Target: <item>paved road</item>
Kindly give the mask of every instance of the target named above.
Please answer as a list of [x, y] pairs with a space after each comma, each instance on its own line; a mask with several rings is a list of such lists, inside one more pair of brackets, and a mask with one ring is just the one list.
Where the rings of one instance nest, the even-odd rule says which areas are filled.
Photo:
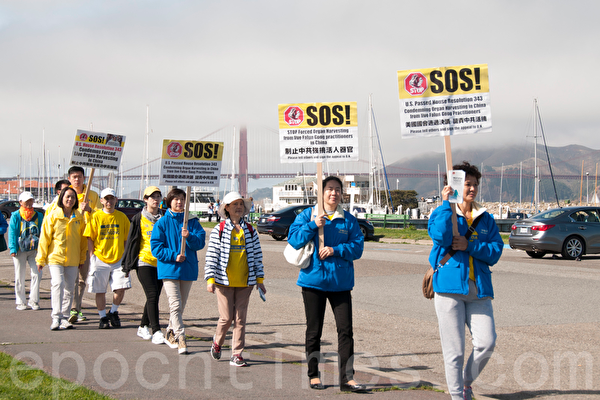
[[[302, 359], [304, 319], [300, 290], [295, 284], [297, 270], [285, 263], [281, 254], [285, 243], [261, 235], [266, 272], [267, 302], [262, 303], [256, 294], [252, 296], [248, 318], [248, 357], [255, 365], [239, 373], [239, 382], [251, 384], [252, 388], [240, 389], [228, 365], [205, 359], [218, 314], [214, 295], [206, 292], [201, 281], [194, 285], [185, 314], [188, 333], [197, 338], [190, 345], [201, 360], [199, 370], [209, 375], [190, 378], [187, 389], [181, 389], [181, 359], [165, 346], [154, 346], [137, 338], [135, 332], [144, 297], [136, 278], [120, 310], [125, 327], [105, 334], [108, 345], [98, 346], [81, 339], [82, 333], [98, 337], [97, 316], [93, 310], [92, 296], [86, 295], [90, 321], [69, 332], [49, 332], [49, 293], [44, 293], [41, 312], [26, 311], [38, 328], [36, 341], [50, 340], [58, 346], [53, 351], [66, 351], [69, 347], [55, 341], [54, 333], [72, 344], [76, 341], [92, 347], [90, 371], [106, 351], [127, 352], [131, 371], [123, 387], [107, 390], [89, 371], [84, 384], [120, 398], [151, 397], [158, 389], [139, 391], [139, 386], [130, 383], [139, 371], [140, 358], [158, 352], [165, 367], [146, 380], [159, 384], [163, 373], [171, 373], [164, 387], [173, 389], [171, 397], [210, 397], [222, 390], [222, 398], [332, 395], [340, 393], [333, 386], [323, 392], [306, 390], [305, 367], [298, 362]], [[506, 399], [542, 398], [598, 398], [600, 394], [600, 363], [598, 345], [600, 300], [596, 294], [600, 277], [599, 257], [589, 257], [580, 262], [548, 258], [534, 261], [521, 252], [506, 249], [493, 274], [496, 296], [494, 303], [498, 335], [497, 350], [474, 390], [479, 398], [488, 397]], [[424, 299], [420, 291], [420, 282], [427, 267], [428, 245], [368, 242], [362, 259], [356, 263], [356, 286], [353, 292], [356, 362], [360, 380], [376, 388], [384, 388], [397, 383], [407, 386], [419, 383], [444, 387], [443, 364], [433, 303]], [[328, 310], [323, 350], [332, 354], [326, 357], [331, 363], [335, 360], [336, 338], [332, 315]], [[24, 315], [14, 310], [14, 300], [5, 286], [1, 292], [0, 317], [4, 321], [14, 321], [14, 317]], [[13, 266], [5, 252], [0, 257], [0, 281], [13, 284]], [[444, 394], [428, 392], [411, 393], [387, 392], [370, 395], [414, 398], [418, 395], [430, 396], [424, 398], [450, 398]], [[324, 374], [324, 382], [331, 387], [336, 381], [333, 364], [328, 364]], [[3, 345], [2, 350], [16, 355], [28, 345]], [[167, 306], [164, 294], [160, 308], [165, 322]], [[179, 365], [179, 381], [175, 381], [176, 372], [167, 367]], [[49, 276], [45, 276], [41, 288], [49, 288]], [[204, 383], [203, 392], [188, 389], [199, 387], [199, 380]], [[105, 379], [109, 382], [118, 382], [118, 376]], [[52, 349], [46, 349], [46, 357], [51, 357]]]

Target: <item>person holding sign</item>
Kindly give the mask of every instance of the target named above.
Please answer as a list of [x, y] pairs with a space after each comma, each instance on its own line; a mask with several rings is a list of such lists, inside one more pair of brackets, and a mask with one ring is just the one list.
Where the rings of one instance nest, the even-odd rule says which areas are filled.
[[[356, 219], [351, 213], [344, 211], [340, 205], [342, 198], [342, 182], [336, 176], [329, 176], [322, 181], [322, 193], [325, 213], [317, 215], [317, 208], [308, 208], [298, 215], [289, 230], [288, 243], [296, 249], [300, 249], [310, 241], [314, 241], [315, 249], [308, 267], [300, 271], [297, 283], [302, 289], [307, 326], [306, 331], [305, 345], [311, 389], [325, 389], [319, 377], [320, 342], [324, 321], [325, 311], [327, 300], [331, 305], [335, 318], [338, 335], [339, 373], [340, 391], [362, 392], [366, 390], [365, 385], [357, 384], [353, 378], [353, 363], [354, 347], [352, 319], [351, 291], [354, 285], [354, 272], [353, 261], [362, 257], [364, 239]], [[324, 247], [319, 248], [318, 231], [322, 227], [324, 231]]]
[[[447, 183], [442, 192], [443, 204], [432, 212], [428, 225], [428, 233], [434, 243], [429, 258], [430, 264], [435, 271], [433, 278], [434, 299], [445, 365], [447, 383], [452, 399], [472, 399], [471, 385], [486, 365], [495, 347], [496, 336], [492, 302], [494, 296], [491, 278], [490, 266], [496, 264], [500, 258], [504, 245], [497, 226], [493, 218], [485, 209], [475, 202], [481, 174], [476, 167], [466, 162], [453, 166], [453, 170], [464, 171], [465, 177], [461, 203], [456, 207], [458, 232], [463, 235], [474, 228], [468, 239], [464, 236], [453, 237], [452, 216], [453, 212], [449, 200], [455, 190]], [[473, 349], [463, 371], [465, 347], [465, 325], [469, 327], [472, 337]], [[455, 251], [450, 257], [445, 257], [450, 251]]]
[[[79, 166], [73, 166], [68, 171], [68, 178], [72, 188], [76, 191], [79, 205], [79, 211], [83, 214], [86, 224], [88, 223], [92, 214], [96, 211], [103, 209], [98, 194], [94, 191], [86, 187], [85, 180], [84, 169]], [[84, 294], [89, 270], [90, 260], [88, 258], [79, 269], [79, 278], [74, 289], [73, 296], [74, 303], [70, 313], [69, 322], [72, 323], [85, 321], [86, 319], [82, 312], [82, 298]]]
[[[101, 193], [101, 201], [103, 209], [93, 214], [88, 222], [84, 235], [88, 241], [88, 250], [90, 262], [90, 269], [88, 279], [89, 293], [95, 293], [96, 306], [100, 317], [99, 329], [106, 329], [112, 326], [116, 328], [122, 327], [118, 313], [118, 308], [124, 296], [125, 291], [131, 288], [131, 279], [123, 270], [121, 263], [130, 226], [130, 222], [125, 214], [115, 209], [117, 200], [115, 191], [111, 188], [106, 188]], [[106, 293], [109, 282], [113, 293], [112, 304], [109, 313], [106, 312]]]
[[51, 277], [51, 291], [52, 319], [51, 330], [74, 328], [72, 324], [66, 319], [73, 300], [73, 291], [78, 274], [79, 267], [84, 264], [86, 258], [87, 242], [83, 236], [85, 225], [84, 218], [78, 209], [77, 192], [71, 187], [62, 190], [57, 201], [57, 207], [50, 212], [43, 221], [36, 259], [37, 268], [41, 272], [44, 266], [48, 265]]
[[[196, 252], [205, 247], [205, 232], [196, 217], [189, 217], [187, 228], [184, 226], [186, 197], [186, 192], [176, 187], [168, 193], [166, 201], [168, 208], [164, 216], [155, 223], [150, 240], [152, 254], [157, 260], [158, 279], [163, 280], [163, 286], [169, 301], [170, 316], [165, 338], [165, 343], [174, 349], [178, 349], [179, 354], [187, 354], [187, 347], [182, 316], [192, 284], [198, 277], [198, 261]], [[185, 252], [181, 255], [181, 241], [182, 237], [186, 239], [185, 244]]]
[[155, 344], [164, 344], [164, 338], [159, 321], [159, 300], [163, 285], [163, 281], [158, 279], [157, 268], [157, 260], [151, 253], [150, 239], [154, 225], [161, 217], [159, 206], [163, 198], [160, 189], [155, 186], [149, 186], [144, 191], [143, 200], [146, 204], [142, 211], [132, 218], [123, 263], [123, 271], [128, 275], [132, 269], [137, 270], [138, 279], [143, 287], [146, 297], [146, 301], [137, 335], [146, 340], [151, 340]]
[[224, 198], [218, 213], [225, 219], [212, 230], [206, 255], [205, 270], [205, 277], [208, 291], [217, 295], [219, 318], [211, 349], [211, 356], [216, 360], [221, 359], [221, 348], [228, 330], [235, 319], [235, 325], [233, 331], [230, 365], [238, 367], [242, 367], [247, 365], [242, 356], [245, 344], [245, 334], [247, 310], [253, 287], [257, 284], [257, 290], [262, 290], [263, 296], [266, 291], [263, 283], [264, 277], [261, 248], [258, 233], [243, 219], [250, 212], [251, 200], [242, 198], [238, 192], [230, 192]]

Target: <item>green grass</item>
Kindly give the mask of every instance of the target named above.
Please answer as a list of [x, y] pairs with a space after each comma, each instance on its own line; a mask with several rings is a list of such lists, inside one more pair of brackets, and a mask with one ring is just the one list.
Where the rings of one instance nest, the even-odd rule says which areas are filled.
[[29, 366], [0, 351], [0, 399], [22, 400], [27, 399], [65, 399], [67, 400], [90, 399], [94, 400], [99, 399], [109, 400], [113, 398], [99, 394], [89, 389], [62, 379], [55, 378], [47, 374], [43, 371]]
[[426, 385], [419, 385], [417, 386], [412, 386], [407, 388], [403, 388], [398, 386], [393, 386], [386, 388], [373, 389], [373, 392], [378, 392], [397, 391], [416, 390], [429, 391], [433, 391], [443, 393], [445, 393], [444, 390], [439, 389], [432, 387], [434, 386]]

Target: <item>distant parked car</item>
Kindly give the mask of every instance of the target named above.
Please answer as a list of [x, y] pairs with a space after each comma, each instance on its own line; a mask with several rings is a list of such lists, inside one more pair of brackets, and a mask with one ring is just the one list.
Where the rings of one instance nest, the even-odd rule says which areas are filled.
[[[260, 215], [257, 225], [257, 231], [262, 234], [266, 234], [270, 235], [276, 240], [280, 241], [286, 238], [288, 234], [289, 228], [299, 213], [309, 207], [313, 207], [315, 205], [293, 205], [272, 213]], [[357, 218], [362, 233], [366, 240], [373, 238], [374, 234], [374, 228], [371, 222], [363, 218]]]
[[509, 218], [507, 219], [526, 219], [528, 215], [522, 212], [509, 212], [507, 217]]
[[[14, 200], [7, 200], [0, 203], [0, 211], [6, 220], [8, 222], [12, 213], [20, 208], [20, 204], [18, 201]], [[35, 211], [40, 211], [43, 215], [45, 211], [43, 208], [34, 206]]]
[[600, 208], [594, 207], [563, 207], [549, 210], [538, 214], [530, 218], [519, 221], [512, 225], [509, 240], [510, 248], [524, 250], [531, 258], [541, 258], [548, 254], [560, 254], [567, 259], [576, 259], [586, 254], [600, 254]]
[[128, 218], [130, 220], [137, 214], [142, 211], [145, 205], [144, 201], [137, 199], [118, 199], [117, 203], [115, 208], [120, 211], [124, 213]]

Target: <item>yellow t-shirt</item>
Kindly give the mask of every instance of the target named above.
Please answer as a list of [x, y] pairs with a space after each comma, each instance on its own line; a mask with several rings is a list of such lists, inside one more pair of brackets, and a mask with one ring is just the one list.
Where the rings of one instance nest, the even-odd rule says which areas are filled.
[[140, 245], [139, 260], [155, 267], [157, 266], [157, 259], [152, 255], [150, 241], [154, 224], [142, 215], [140, 222], [141, 236]]
[[229, 259], [226, 271], [228, 278], [230, 287], [248, 287], [248, 279], [249, 273], [245, 243], [245, 238], [243, 229], [240, 229], [237, 233], [234, 228], [231, 235]]
[[116, 263], [121, 259], [124, 252], [124, 246], [130, 227], [130, 223], [127, 217], [121, 212], [117, 210], [109, 214], [102, 210], [92, 214], [84, 232], [84, 236], [90, 238], [94, 244], [94, 254], [102, 261], [109, 264]]

